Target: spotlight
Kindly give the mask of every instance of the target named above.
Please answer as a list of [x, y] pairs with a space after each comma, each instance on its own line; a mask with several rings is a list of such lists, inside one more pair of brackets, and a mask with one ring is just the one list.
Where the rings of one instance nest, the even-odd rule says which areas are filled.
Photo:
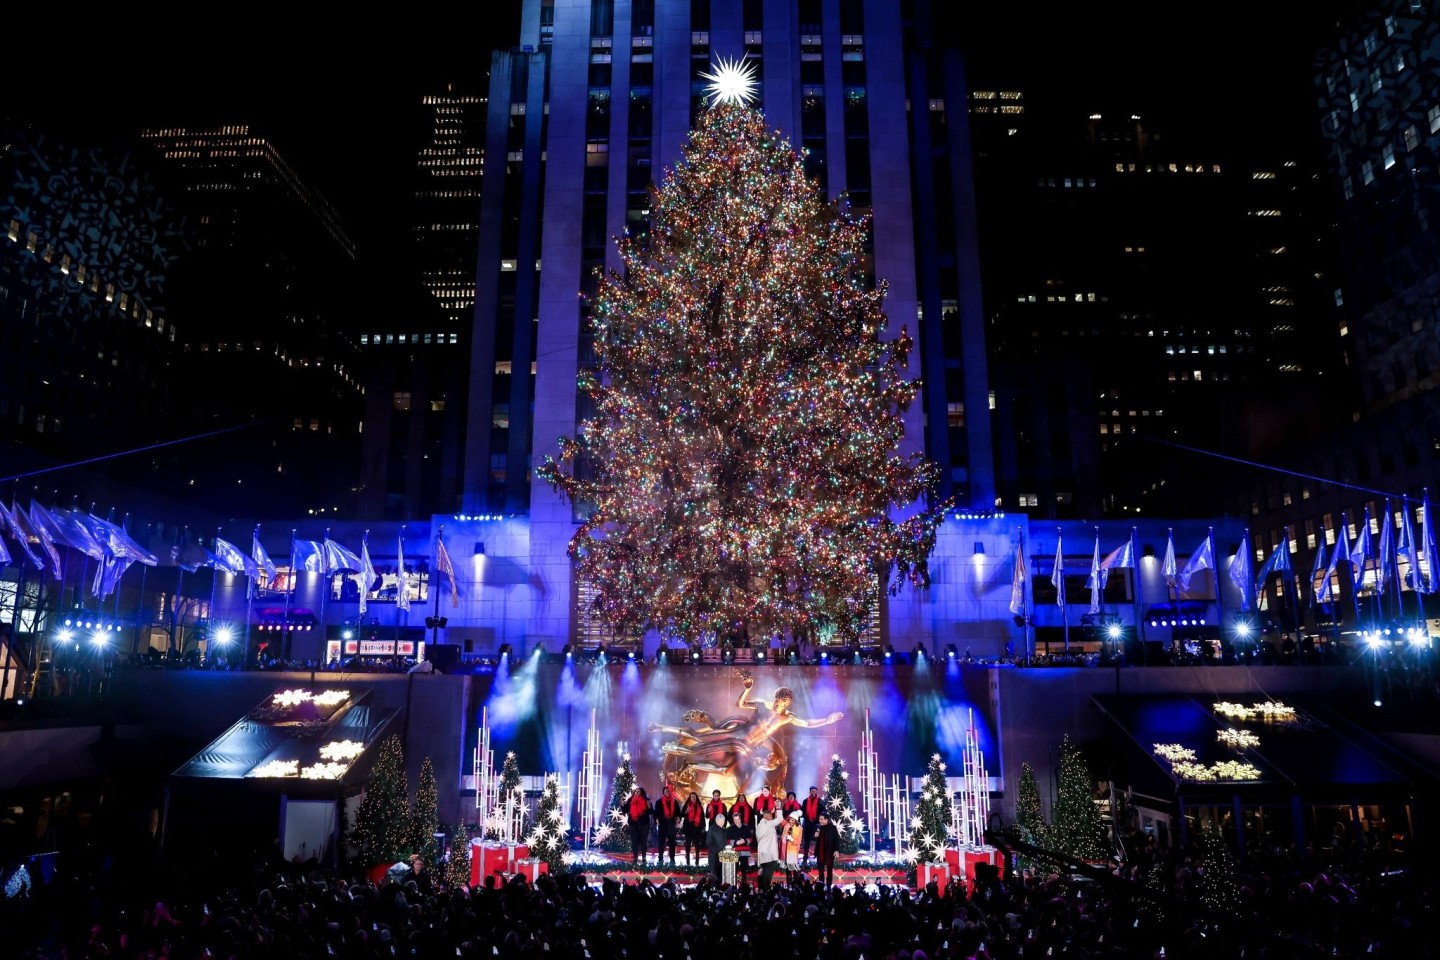
[[1373, 648], [1378, 648], [1384, 642], [1378, 633], [1372, 632], [1367, 637], [1367, 644]]
[[220, 644], [229, 644], [233, 638], [233, 631], [227, 627], [223, 627], [216, 630], [214, 637], [215, 641]]
[[1111, 639], [1119, 639], [1122, 635], [1123, 631], [1121, 625], [1111, 623], [1107, 629], [1107, 636]]
[[1241, 621], [1236, 623], [1235, 628], [1235, 635], [1242, 640], [1248, 638], [1251, 634], [1252, 629], [1250, 623], [1246, 621]]
[[690, 657], [691, 661], [697, 663], [702, 659], [702, 654], [700, 648], [697, 646], [693, 648], [692, 647]]
[[958, 650], [955, 644], [947, 644], [945, 652], [946, 652], [946, 657], [950, 660], [954, 660], [958, 659]]
[[766, 659], [766, 652], [765, 648], [758, 648], [755, 653], [755, 661], [763, 663]]
[[[58, 637], [61, 642], [67, 642], [73, 639], [73, 632], [68, 629], [63, 629], [59, 632]], [[70, 621], [66, 621], [68, 625]]]
[[668, 647], [663, 646], [657, 651], [656, 658], [657, 665], [668, 663], [669, 658]]
[[891, 662], [893, 654], [893, 648], [891, 645], [887, 644], [884, 649], [884, 659]]
[[636, 661], [636, 653], [633, 649], [627, 650], [627, 661], [632, 662]]
[[1382, 700], [1376, 698], [1373, 702], [1374, 707], [1378, 708], [1383, 707]]
[[105, 633], [96, 631], [91, 637], [91, 643], [95, 646], [102, 646], [108, 641]]
[[513, 646], [509, 643], [502, 643], [498, 650], [498, 656], [501, 660], [509, 657], [513, 651]]
[[73, 618], [67, 617], [64, 621], [64, 626], [69, 627], [73, 626]]
[[822, 650], [819, 654], [819, 658], [820, 662], [824, 663], [828, 663], [829, 659], [829, 655], [828, 651]]
[[349, 640], [353, 639], [354, 634], [352, 630], [347, 629], [342, 632], [342, 640]]
[[532, 652], [532, 657], [538, 658], [543, 652], [543, 644], [538, 644]]

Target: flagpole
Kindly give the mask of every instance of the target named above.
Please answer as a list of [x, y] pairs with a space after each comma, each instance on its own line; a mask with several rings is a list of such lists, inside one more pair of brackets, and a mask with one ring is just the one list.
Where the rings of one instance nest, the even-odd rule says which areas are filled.
[[1057, 543], [1056, 572], [1059, 576], [1058, 596], [1064, 634], [1064, 652], [1067, 665], [1069, 664], [1069, 627], [1064, 584], [1063, 545], [1063, 536], [1061, 528], [1057, 527]]
[[1142, 596], [1141, 558], [1136, 547], [1137, 527], [1133, 526], [1130, 537], [1131, 548], [1132, 574], [1134, 585], [1133, 596], [1135, 608], [1135, 618], [1141, 642], [1142, 664], [1149, 649], [1145, 645], [1147, 641], [1142, 606]]
[[[142, 576], [137, 597], [136, 613], [144, 610], [144, 594], [149, 565], [142, 564]], [[139, 632], [140, 626], [137, 621], [136, 628], [136, 633], [132, 638], [132, 654], [137, 653], [140, 636]], [[149, 550], [152, 541], [149, 532], [153, 526], [153, 522], [147, 525], [145, 549]]]
[[1288, 589], [1287, 594], [1292, 610], [1292, 614], [1295, 624], [1296, 657], [1298, 658], [1301, 638], [1300, 626], [1301, 610], [1298, 592], [1297, 578], [1293, 563], [1290, 562], [1290, 528], [1285, 526], [1285, 540], [1281, 547], [1286, 550], [1287, 569], [1285, 578]]
[[285, 591], [284, 597], [282, 627], [283, 631], [282, 654], [288, 653], [285, 649], [290, 643], [290, 628], [289, 614], [291, 593], [296, 589], [297, 574], [295, 567], [297, 530], [292, 527], [292, 545], [289, 562], [289, 582]]
[[247, 665], [249, 661], [250, 637], [254, 595], [257, 589], [257, 584], [259, 568], [258, 562], [253, 555], [254, 551], [254, 545], [257, 541], [260, 527], [257, 523], [252, 534], [252, 561], [256, 563], [257, 574], [253, 575], [247, 575], [247, 599], [245, 629], [243, 634], [244, 650], [242, 657], [242, 666]]
[[[432, 629], [431, 646], [435, 646], [438, 642], [439, 618], [438, 614], [439, 604], [439, 593], [436, 589], [437, 579], [435, 574], [439, 571], [432, 565], [429, 587], [433, 595]], [[437, 543], [443, 543], [443, 534], [444, 526], [442, 522], [437, 533]]]
[[[1215, 544], [1213, 526], [1209, 526], [1207, 536], [1210, 550], [1211, 564], [1210, 571], [1215, 590], [1217, 611], [1217, 622], [1221, 630], [1221, 635], [1223, 638], [1224, 620], [1224, 608], [1221, 590], [1221, 585], [1218, 568], [1219, 558]], [[1220, 656], [1221, 651], [1217, 642], [1217, 662], [1220, 662]]]
[[330, 568], [330, 536], [331, 528], [326, 528], [325, 535], [324, 552], [321, 559], [322, 572], [321, 595], [319, 622], [322, 632], [322, 645], [328, 634], [326, 626], [325, 614], [328, 597], [333, 581], [333, 577]]
[[[1430, 551], [1426, 549], [1426, 562], [1429, 567], [1429, 577], [1427, 581], [1419, 567], [1420, 544], [1415, 544], [1413, 548], [1412, 562], [1416, 571], [1415, 581], [1416, 585], [1417, 608], [1420, 627], [1428, 638], [1428, 620], [1425, 614], [1424, 598], [1427, 585], [1436, 583], [1436, 558], [1429, 555]], [[1429, 541], [1431, 534], [1429, 527], [1432, 517], [1429, 507], [1428, 486], [1422, 489], [1423, 494], [1422, 509], [1426, 525], [1422, 535]]]
[[[210, 628], [207, 632], [207, 638], [213, 633], [214, 623], [215, 600], [219, 569], [213, 558], [211, 562], [212, 576], [212, 586], [209, 605], [207, 612], [207, 619]], [[217, 526], [215, 537], [217, 542], [220, 538], [223, 528]], [[218, 543], [212, 541], [212, 547], [218, 547]], [[207, 653], [209, 645], [209, 639], [207, 639]], [[212, 557], [216, 555], [212, 549]]]

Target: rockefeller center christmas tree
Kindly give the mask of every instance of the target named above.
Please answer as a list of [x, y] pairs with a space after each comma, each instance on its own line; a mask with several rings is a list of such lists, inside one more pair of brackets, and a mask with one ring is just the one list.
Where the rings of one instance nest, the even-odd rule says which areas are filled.
[[844, 768], [844, 761], [837, 755], [832, 755], [832, 764], [827, 779], [824, 798], [825, 808], [830, 818], [840, 832], [839, 853], [854, 854], [859, 850], [860, 837], [864, 824], [855, 809], [848, 788], [848, 772]]
[[362, 862], [370, 864], [400, 860], [408, 851], [409, 805], [402, 744], [398, 735], [391, 735], [382, 742], [357, 814], [353, 839]]
[[1094, 783], [1080, 750], [1074, 745], [1067, 734], [1063, 739], [1060, 750], [1059, 780], [1053, 815], [1046, 836], [1046, 847], [1081, 860], [1102, 861], [1106, 856], [1101, 819], [1093, 798]]
[[561, 438], [559, 460], [547, 456], [538, 473], [590, 515], [569, 544], [582, 576], [596, 586], [596, 611], [620, 633], [653, 628], [706, 643], [743, 625], [752, 637], [799, 632], [841, 643], [860, 633], [886, 579], [892, 588], [928, 582], [927, 561], [946, 505], [929, 501], [938, 468], [917, 454], [899, 455], [903, 415], [920, 388], [906, 370], [912, 343], [901, 320], [889, 325], [883, 307], [887, 288], [866, 275], [868, 220], [828, 204], [816, 184], [805, 177], [802, 160], [738, 89], [702, 112], [678, 165], [651, 197], [648, 229], [619, 241], [623, 271], [611, 274], [588, 307], [597, 369], [582, 371], [580, 385], [594, 402], [595, 415], [581, 424], [579, 438]]

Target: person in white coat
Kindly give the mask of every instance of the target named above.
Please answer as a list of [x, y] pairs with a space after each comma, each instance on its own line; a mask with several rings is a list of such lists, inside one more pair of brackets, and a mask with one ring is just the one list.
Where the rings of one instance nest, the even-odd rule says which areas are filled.
[[764, 890], [769, 887], [774, 873], [779, 864], [779, 846], [777, 832], [781, 824], [777, 811], [772, 807], [763, 814], [755, 823], [756, 849], [756, 859], [759, 866], [759, 887]]

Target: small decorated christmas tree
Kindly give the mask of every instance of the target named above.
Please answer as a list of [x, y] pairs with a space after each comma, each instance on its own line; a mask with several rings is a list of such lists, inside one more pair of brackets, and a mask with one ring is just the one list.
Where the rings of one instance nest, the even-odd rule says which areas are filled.
[[598, 825], [593, 840], [605, 850], [614, 851], [630, 851], [630, 842], [626, 828], [627, 822], [626, 807], [636, 782], [632, 768], [630, 754], [621, 754], [621, 761], [614, 774], [607, 820]]
[[1207, 831], [1201, 842], [1201, 854], [1198, 885], [1200, 902], [1209, 910], [1228, 915], [1234, 914], [1240, 906], [1240, 898], [1235, 876], [1236, 866], [1228, 844], [1221, 834]]
[[[1016, 807], [1016, 830], [1019, 841], [1043, 847], [1046, 841], [1047, 826], [1034, 770], [1030, 763], [1022, 762]], [[1034, 865], [1034, 861], [1027, 857], [1021, 856], [1020, 861], [1021, 870]]]
[[513, 806], [523, 806], [523, 796], [517, 759], [513, 750], [506, 753], [502, 769], [495, 807], [487, 816], [485, 834], [486, 840], [499, 840], [505, 838], [506, 798], [513, 798]]
[[1080, 860], [1100, 861], [1106, 858], [1101, 819], [1093, 798], [1094, 783], [1081, 752], [1066, 734], [1061, 743], [1059, 778], [1056, 801], [1052, 819], [1046, 833], [1047, 847]]
[[546, 862], [550, 874], [555, 875], [565, 870], [564, 855], [569, 847], [565, 814], [560, 802], [558, 778], [552, 774], [547, 776], [545, 786], [532, 827], [525, 841], [532, 856]]
[[471, 839], [474, 834], [473, 828], [466, 824], [462, 824], [453, 831], [450, 847], [450, 852], [445, 864], [444, 874], [447, 885], [453, 889], [469, 888], [471, 873]]
[[864, 824], [855, 809], [848, 788], [848, 772], [845, 768], [844, 762], [837, 754], [832, 756], [832, 765], [827, 778], [824, 802], [827, 813], [840, 832], [839, 853], [852, 854], [857, 853]]
[[354, 841], [363, 863], [376, 864], [400, 860], [408, 851], [408, 797], [402, 744], [398, 735], [392, 735], [381, 743], [356, 819]]
[[438, 805], [438, 792], [431, 758], [427, 756], [422, 763], [417, 791], [409, 819], [408, 844], [411, 851], [421, 857], [426, 870], [432, 873], [438, 868], [440, 851], [434, 836], [439, 828]]
[[911, 845], [906, 857], [912, 852], [915, 862], [943, 862], [945, 848], [953, 817], [952, 798], [946, 778], [946, 765], [937, 752], [930, 759], [916, 812], [912, 820]]

